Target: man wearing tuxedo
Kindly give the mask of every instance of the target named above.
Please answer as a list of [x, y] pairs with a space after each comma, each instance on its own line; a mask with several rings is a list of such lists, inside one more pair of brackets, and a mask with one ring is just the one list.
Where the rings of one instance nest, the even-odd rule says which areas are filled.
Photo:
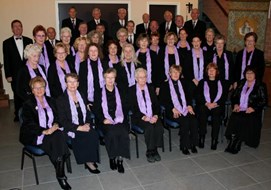
[[105, 33], [107, 36], [108, 32], [108, 24], [105, 20], [101, 19], [101, 14], [102, 16], [101, 10], [98, 8], [94, 8], [92, 11], [92, 15], [93, 19], [91, 19], [88, 23], [88, 32], [93, 31], [91, 30], [96, 30], [96, 25], [100, 24], [100, 23], [104, 25], [105, 27]]
[[176, 15], [175, 18], [176, 30], [175, 34], [176, 33], [179, 39], [179, 31], [183, 28], [184, 24], [184, 19], [182, 15]]
[[54, 50], [55, 44], [59, 42], [61, 42], [54, 37], [56, 37], [56, 33], [55, 28], [51, 27], [48, 27], [46, 31], [47, 37], [48, 38], [45, 42], [46, 47], [48, 55], [48, 56], [50, 63], [54, 63], [56, 59], [53, 52]]
[[137, 36], [142, 33], [150, 34], [148, 33], [150, 33], [150, 29], [149, 24], [150, 24], [149, 21], [150, 17], [149, 14], [145, 13], [142, 15], [142, 17], [143, 23], [141, 23], [137, 25], [136, 26], [136, 32]]
[[70, 28], [72, 32], [72, 36], [70, 41], [70, 45], [73, 45], [74, 42], [77, 37], [79, 37], [80, 34], [78, 28], [79, 28], [79, 24], [84, 20], [82, 20], [76, 17], [77, 15], [77, 11], [75, 7], [70, 7], [69, 10], [68, 15], [69, 13], [69, 18], [64, 19], [62, 22], [62, 28], [65, 27], [66, 27]]
[[134, 32], [134, 28], [135, 24], [133, 20], [129, 20], [127, 23], [126, 27], [128, 34], [127, 42], [133, 45], [136, 51], [138, 48], [136, 44], [137, 36]]
[[174, 32], [175, 34], [176, 30], [176, 25], [174, 21], [173, 20], [173, 14], [168, 10], [167, 9], [164, 13], [164, 19], [165, 21], [160, 24], [159, 29], [160, 39], [162, 39], [161, 42], [163, 42], [164, 37], [167, 32]]
[[126, 24], [126, 20], [127, 10], [124, 8], [119, 8], [118, 11], [118, 19], [117, 21], [112, 23], [111, 30], [111, 36], [114, 40], [118, 41], [116, 34], [119, 29], [121, 28], [125, 28], [127, 23]]
[[33, 42], [30, 38], [23, 36], [22, 37], [23, 30], [23, 26], [20, 20], [13, 20], [11, 23], [11, 27], [13, 34], [13, 36], [3, 41], [3, 53], [4, 67], [5, 75], [7, 82], [11, 83], [12, 90], [14, 95], [15, 116], [14, 120], [15, 122], [19, 121], [18, 112], [21, 107], [23, 102], [19, 97], [16, 92], [17, 79], [18, 71], [25, 65], [26, 61], [24, 58], [23, 52], [25, 47], [29, 44], [33, 43]]
[[205, 38], [206, 25], [205, 22], [198, 19], [200, 14], [198, 9], [197, 8], [193, 8], [191, 11], [191, 17], [192, 19], [185, 22], [184, 27], [186, 30], [188, 34], [187, 40], [190, 44], [191, 43], [192, 37], [196, 35], [200, 37], [203, 41]]

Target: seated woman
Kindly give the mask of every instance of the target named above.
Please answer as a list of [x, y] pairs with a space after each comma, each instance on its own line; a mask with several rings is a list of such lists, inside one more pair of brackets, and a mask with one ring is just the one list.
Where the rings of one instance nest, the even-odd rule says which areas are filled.
[[193, 93], [189, 87], [189, 81], [185, 81], [185, 79], [179, 79], [181, 74], [182, 70], [181, 66], [176, 65], [172, 65], [169, 70], [170, 78], [161, 85], [160, 96], [161, 105], [165, 106], [166, 112], [166, 117], [176, 122], [181, 126], [179, 134], [180, 136], [180, 149], [185, 155], [189, 155], [190, 153], [188, 149], [191, 148], [192, 153], [197, 153], [196, 147], [198, 143], [198, 124], [197, 120], [195, 116], [195, 112], [193, 111], [192, 104]]
[[261, 131], [262, 123], [261, 119], [263, 107], [267, 104], [267, 95], [266, 88], [265, 84], [260, 81], [256, 80], [256, 72], [253, 67], [247, 66], [244, 72], [245, 78], [239, 82], [236, 89], [233, 93], [232, 98], [233, 112], [230, 118], [225, 135], [229, 142], [228, 147], [224, 150], [233, 154], [237, 154], [240, 150], [242, 142], [251, 147], [256, 148], [259, 146]]
[[224, 111], [224, 106], [227, 95], [228, 90], [224, 82], [218, 79], [218, 73], [219, 75], [218, 66], [214, 63], [210, 63], [206, 68], [206, 72], [209, 79], [204, 79], [200, 81], [197, 90], [197, 105], [199, 113], [199, 148], [204, 148], [205, 136], [207, 132], [207, 128], [208, 116], [211, 115], [212, 132], [211, 135], [212, 139], [211, 144], [211, 149], [216, 151], [218, 141], [218, 137], [221, 123], [222, 123], [222, 118]]
[[163, 126], [159, 118], [158, 118], [160, 107], [153, 87], [147, 84], [147, 71], [142, 68], [138, 68], [135, 72], [135, 78], [137, 83], [130, 88], [130, 96], [129, 98], [131, 107], [132, 115], [132, 123], [138, 126], [144, 130], [145, 141], [147, 148], [146, 156], [148, 161], [152, 163], [156, 161], [160, 161], [161, 158], [157, 150], [157, 148], [162, 146], [163, 140]]
[[124, 173], [123, 161], [123, 157], [130, 158], [130, 153], [129, 136], [128, 134], [129, 130], [128, 124], [126, 120], [128, 111], [128, 108], [125, 96], [121, 96], [117, 87], [115, 84], [116, 70], [112, 68], [105, 71], [104, 76], [105, 81], [105, 85], [102, 89], [102, 96], [96, 99], [94, 105], [94, 110], [98, 119], [101, 123], [102, 130], [104, 134], [105, 145], [108, 155], [110, 159], [110, 168], [113, 170], [118, 169], [118, 173]]
[[[34, 44], [28, 44], [24, 50], [24, 55], [25, 59], [27, 59], [26, 65], [23, 66], [18, 72], [17, 84], [16, 89], [18, 96], [24, 101], [25, 101], [31, 96], [32, 90], [30, 86], [29, 85], [29, 81], [33, 78], [37, 76], [41, 76], [46, 82], [47, 83], [47, 79], [45, 70], [44, 66], [38, 64], [41, 51], [40, 47]], [[50, 92], [48, 84], [47, 84], [45, 90], [47, 96], [50, 96]]]
[[66, 135], [62, 131], [59, 126], [58, 120], [56, 112], [56, 107], [54, 102], [49, 97], [45, 96], [45, 92], [46, 82], [42, 77], [38, 76], [31, 79], [29, 84], [33, 94], [23, 105], [22, 116], [23, 121], [20, 133], [20, 141], [25, 145], [32, 145], [37, 146], [43, 150], [48, 155], [56, 170], [56, 176], [61, 188], [67, 190], [71, 189], [70, 185], [67, 182], [67, 177], [65, 176], [64, 165], [65, 161], [70, 155], [68, 147], [66, 143]]
[[79, 84], [78, 80], [78, 76], [74, 73], [70, 73], [65, 76], [65, 80], [67, 88], [64, 93], [58, 97], [57, 101], [57, 105], [59, 117], [59, 121], [61, 125], [71, 138], [72, 147], [77, 164], [85, 164], [86, 168], [92, 173], [97, 174], [101, 172], [96, 168], [99, 166], [95, 163], [99, 161], [99, 144], [98, 135], [93, 124], [91, 122], [90, 114], [87, 108], [86, 104], [86, 100], [77, 90]]

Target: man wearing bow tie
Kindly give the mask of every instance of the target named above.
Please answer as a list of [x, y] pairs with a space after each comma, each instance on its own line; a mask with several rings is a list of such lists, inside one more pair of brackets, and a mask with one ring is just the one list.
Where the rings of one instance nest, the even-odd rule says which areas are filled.
[[16, 89], [17, 79], [18, 70], [24, 65], [25, 65], [26, 61], [24, 58], [23, 51], [25, 47], [29, 44], [33, 43], [33, 42], [30, 38], [23, 36], [22, 35], [23, 31], [23, 27], [21, 21], [17, 20], [13, 20], [11, 23], [11, 27], [13, 34], [13, 36], [7, 39], [3, 42], [3, 53], [4, 67], [5, 75], [7, 82], [11, 83], [11, 85], [13, 92], [14, 96], [15, 116], [14, 120], [15, 122], [19, 121], [18, 112], [20, 108], [22, 105], [22, 101], [18, 96], [15, 89]]

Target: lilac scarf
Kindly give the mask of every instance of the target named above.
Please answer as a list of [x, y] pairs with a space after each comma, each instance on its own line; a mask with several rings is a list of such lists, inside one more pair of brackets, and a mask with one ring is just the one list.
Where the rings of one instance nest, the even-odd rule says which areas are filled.
[[247, 57], [247, 50], [248, 49], [244, 48], [243, 52], [242, 61], [241, 74], [241, 78], [242, 80], [244, 78], [243, 74], [245, 70], [246, 66], [251, 64], [252, 57], [253, 57], [254, 52], [253, 50], [250, 56], [247, 64], [246, 65]]
[[103, 113], [105, 118], [109, 120], [113, 123], [113, 125], [120, 123], [122, 123], [124, 119], [124, 117], [122, 109], [122, 105], [120, 95], [117, 87], [116, 86], [114, 87], [115, 91], [116, 105], [115, 115], [115, 119], [113, 120], [108, 111], [108, 105], [106, 93], [106, 88], [105, 85], [102, 89], [102, 107]]
[[[152, 68], [151, 64], [152, 64], [151, 62], [150, 51], [151, 50], [147, 49], [146, 56], [146, 60], [147, 74], [147, 81], [149, 84], [152, 83], [152, 79], [151, 81], [152, 75]], [[136, 55], [138, 57], [140, 50], [137, 50]]]
[[[77, 109], [72, 97], [68, 91], [67, 90], [67, 94], [69, 99], [70, 110], [71, 108], [72, 122], [74, 124], [79, 125], [79, 121]], [[83, 120], [85, 124], [86, 118], [86, 113], [87, 113], [85, 104], [79, 92], [77, 90], [76, 92], [76, 96], [78, 101], [83, 115]], [[73, 138], [75, 138], [75, 133], [71, 132], [67, 132], [69, 133], [67, 134]]]
[[70, 49], [72, 53], [72, 56], [75, 56], [76, 54], [75, 50], [73, 46], [71, 46]]
[[[109, 58], [109, 62], [108, 62], [110, 68], [113, 68], [113, 63], [112, 63], [112, 60], [110, 60], [110, 58]], [[118, 56], [116, 56], [116, 63], [118, 63], [119, 62], [119, 59]], [[109, 57], [109, 56], [108, 56]]]
[[48, 73], [48, 69], [50, 65], [50, 63], [47, 51], [46, 46], [47, 45], [43, 44], [43, 53], [40, 54], [39, 63], [39, 64], [44, 66], [46, 71], [46, 75]]
[[[39, 72], [42, 76], [42, 77], [46, 82], [46, 87], [45, 91], [46, 89], [46, 94], [47, 96], [51, 96], [50, 93], [48, 82], [46, 76], [43, 71], [41, 67], [38, 65], [37, 66], [37, 67], [39, 71]], [[28, 69], [31, 79], [37, 76], [33, 69], [27, 61], [26, 67], [27, 65]]]
[[75, 56], [75, 69], [77, 74], [79, 74], [80, 65], [81, 61], [80, 59], [79, 52], [77, 52]]
[[[88, 83], [88, 100], [91, 102], [95, 101], [94, 100], [94, 80], [93, 73], [90, 61], [90, 59], [87, 60], [88, 73], [87, 77]], [[100, 88], [102, 88], [104, 84], [103, 71], [102, 65], [99, 57], [98, 59], [98, 63], [96, 64], [98, 64], [99, 80]]]
[[[45, 97], [46, 96], [43, 96], [43, 100], [44, 106], [46, 107], [43, 108], [39, 100], [36, 98], [37, 103], [36, 110], [38, 111], [39, 125], [41, 127], [45, 129], [46, 129], [48, 125], [48, 127], [51, 128], [54, 120], [53, 112], [48, 103]], [[44, 134], [38, 136], [37, 141], [37, 145], [38, 145], [42, 144], [44, 136]], [[46, 118], [46, 111], [47, 112], [48, 119], [48, 123], [47, 125]], [[44, 108], [47, 110], [45, 111]]]
[[145, 101], [141, 90], [140, 89], [139, 85], [137, 83], [136, 85], [136, 91], [138, 107], [139, 107], [141, 113], [142, 113], [148, 117], [151, 118], [153, 115], [152, 108], [152, 104], [148, 88], [146, 84], [145, 84], [144, 88], [145, 96], [146, 101]]
[[[207, 103], [212, 103], [211, 101], [210, 94], [210, 90], [208, 84], [208, 82], [206, 81], [204, 81], [204, 96]], [[217, 82], [217, 94], [213, 102], [213, 103], [217, 103], [217, 101], [221, 98], [223, 89], [222, 88], [221, 82], [219, 79]]]
[[201, 48], [200, 50], [200, 63], [198, 68], [198, 64], [197, 59], [194, 48], [192, 50], [193, 63], [194, 77], [194, 78], [199, 81], [199, 80], [203, 79], [204, 67], [204, 63], [203, 52]]
[[[226, 53], [223, 53], [224, 57], [224, 61], [225, 71], [225, 79], [228, 80], [229, 80], [229, 64]], [[213, 59], [213, 63], [217, 64], [217, 56], [218, 56], [215, 52]]]
[[174, 108], [176, 108], [182, 115], [186, 116], [188, 112], [186, 100], [185, 95], [181, 82], [179, 80], [177, 81], [179, 92], [181, 96], [182, 104], [183, 105], [182, 107], [177, 96], [177, 94], [174, 87], [173, 83], [171, 79], [168, 80], [169, 84], [171, 99], [174, 106]]
[[126, 62], [124, 62], [124, 66], [126, 71], [128, 81], [129, 87], [133, 86], [135, 83], [135, 65], [132, 61], [130, 64], [131, 64], [131, 75], [130, 73]]
[[[168, 80], [169, 78], [169, 69], [170, 65], [169, 63], [168, 46], [166, 46], [165, 51], [164, 65], [165, 69], [165, 74], [167, 78]], [[174, 45], [174, 49], [175, 63], [176, 65], [180, 65], [180, 61], [178, 52], [176, 47]]]
[[[186, 40], [186, 47], [189, 52], [191, 49], [191, 48], [188, 42]], [[177, 44], [177, 47], [179, 50], [181, 42], [180, 40]]]
[[254, 79], [252, 86], [248, 88], [247, 90], [248, 86], [247, 80], [245, 83], [242, 89], [240, 100], [240, 111], [246, 111], [247, 107], [248, 109], [248, 104], [249, 96], [253, 89], [255, 84], [255, 80]]
[[[66, 88], [65, 78], [65, 74], [62, 69], [58, 61], [56, 59], [56, 67], [59, 80], [61, 84], [62, 91], [64, 92]], [[71, 73], [70, 70], [70, 69], [66, 61], [65, 62], [65, 68], [66, 74]]]

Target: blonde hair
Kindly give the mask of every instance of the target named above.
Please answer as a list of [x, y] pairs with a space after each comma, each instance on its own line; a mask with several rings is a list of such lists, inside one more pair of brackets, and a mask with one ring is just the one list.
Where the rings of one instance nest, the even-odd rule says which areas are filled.
[[119, 40], [119, 37], [120, 33], [125, 33], [125, 34], [128, 38], [128, 33], [127, 29], [123, 28], [121, 28], [117, 31], [116, 35]]
[[174, 37], [174, 42], [175, 44], [178, 40], [177, 35], [173, 32], [167, 32], [164, 37], [164, 42], [167, 43], [167, 39], [171, 36], [173, 35]]
[[29, 46], [28, 44], [24, 50], [24, 58], [27, 59], [34, 53], [36, 53], [40, 54], [42, 51], [42, 50], [38, 45], [34, 44], [29, 44]]
[[95, 30], [91, 30], [93, 31], [90, 31], [87, 35], [88, 40], [92, 43], [94, 43], [91, 38], [96, 35], [98, 36], [99, 41], [97, 45], [101, 46], [102, 42], [102, 38], [101, 34], [97, 31]]
[[81, 41], [85, 41], [87, 46], [88, 45], [90, 44], [89, 38], [88, 40], [86, 37], [80, 37], [76, 38], [76, 39], [73, 45], [73, 46], [77, 52], [78, 48], [78, 46]]
[[125, 48], [130, 48], [132, 49], [132, 53], [133, 53], [131, 62], [132, 62], [137, 66], [138, 63], [139, 65], [139, 62], [136, 55], [134, 47], [132, 44], [126, 43], [128, 44], [125, 44], [123, 45], [120, 59], [121, 59], [121, 65], [124, 66], [125, 55], [124, 54]]
[[60, 42], [58, 42], [55, 46], [53, 52], [56, 57], [57, 49], [59, 48], [63, 48], [66, 54], [67, 52], [68, 54], [68, 49], [66, 45], [64, 43]]

